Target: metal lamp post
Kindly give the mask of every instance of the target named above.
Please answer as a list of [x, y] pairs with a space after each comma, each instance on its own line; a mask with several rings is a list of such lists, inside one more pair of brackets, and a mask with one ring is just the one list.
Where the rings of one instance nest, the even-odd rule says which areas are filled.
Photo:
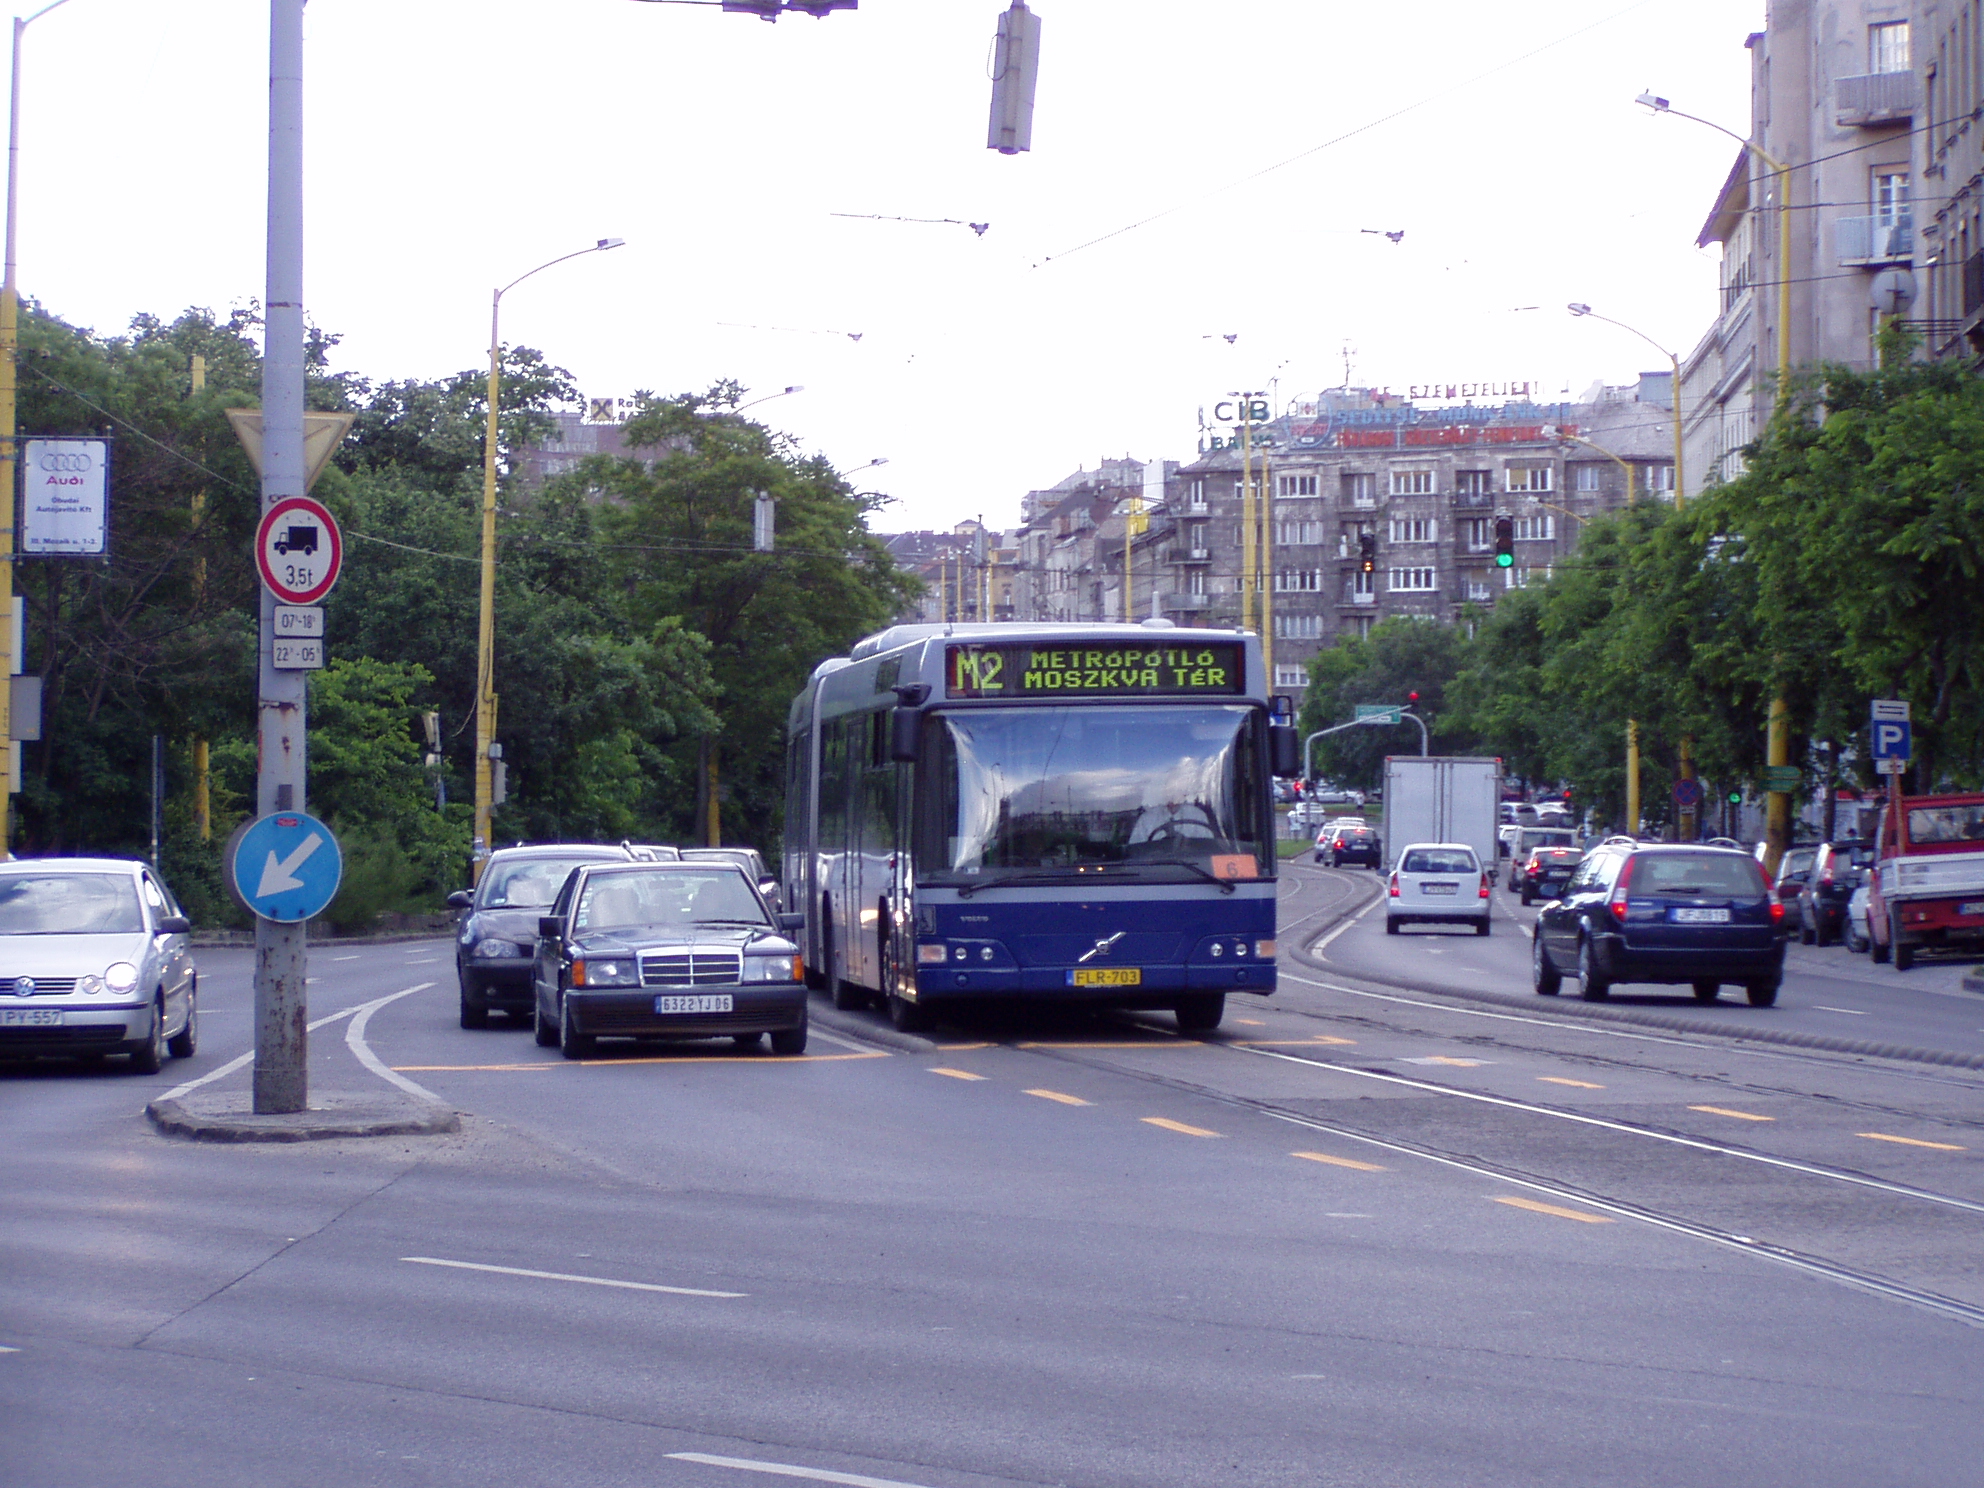
[[1636, 328], [1607, 316], [1597, 314], [1589, 304], [1573, 302], [1566, 306], [1570, 315], [1595, 319], [1629, 332], [1651, 345], [1669, 359], [1672, 370], [1672, 406], [1674, 429], [1675, 484], [1675, 502], [1677, 509], [1683, 505], [1685, 497], [1684, 452], [1684, 437], [1681, 406], [1681, 371], [1678, 356]]
[[493, 789], [491, 749], [494, 741], [497, 700], [493, 685], [494, 596], [501, 368], [500, 311], [503, 295], [534, 275], [570, 259], [623, 246], [624, 238], [601, 238], [594, 245], [547, 261], [493, 292], [483, 474], [477, 683], [472, 876], [477, 882], [490, 850]]
[[13, 656], [13, 568], [15, 545], [13, 493], [16, 487], [17, 437], [18, 291], [16, 273], [16, 238], [21, 68], [24, 33], [30, 24], [68, 1], [55, 0], [26, 17], [13, 20], [4, 253], [4, 282], [0, 284], [0, 490], [6, 493], [5, 515], [0, 517], [0, 862], [10, 857], [11, 796], [19, 784], [12, 777], [10, 678], [20, 658]]

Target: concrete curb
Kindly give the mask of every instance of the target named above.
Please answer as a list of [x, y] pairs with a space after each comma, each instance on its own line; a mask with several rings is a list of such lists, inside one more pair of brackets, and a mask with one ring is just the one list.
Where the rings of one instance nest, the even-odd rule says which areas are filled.
[[190, 1140], [219, 1143], [298, 1142], [335, 1139], [441, 1135], [460, 1130], [460, 1118], [454, 1110], [431, 1102], [388, 1096], [323, 1096], [311, 1110], [292, 1114], [260, 1115], [253, 1113], [251, 1096], [246, 1091], [154, 1100], [145, 1107], [146, 1116], [161, 1133]]
[[1977, 968], [1966, 972], [1962, 979], [1961, 984], [1964, 991], [1980, 994], [1984, 994], [1984, 968]]
[[934, 1052], [938, 1047], [935, 1041], [921, 1036], [899, 1032], [886, 1022], [878, 1024], [861, 1019], [858, 1015], [833, 1008], [830, 1002], [821, 999], [810, 1002], [809, 1020], [840, 1035], [904, 1052], [921, 1055]]
[[[452, 932], [446, 928], [439, 930], [408, 930], [349, 937], [313, 936], [308, 941], [309, 947], [320, 948], [452, 940]], [[190, 944], [196, 949], [254, 949], [253, 932], [194, 932]]]

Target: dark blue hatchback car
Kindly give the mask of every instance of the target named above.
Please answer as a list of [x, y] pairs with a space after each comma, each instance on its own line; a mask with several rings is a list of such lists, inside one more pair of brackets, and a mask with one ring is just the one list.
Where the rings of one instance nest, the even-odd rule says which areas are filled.
[[1698, 1001], [1714, 1001], [1724, 983], [1740, 984], [1754, 1007], [1774, 1004], [1781, 983], [1786, 941], [1785, 912], [1754, 860], [1742, 852], [1687, 844], [1655, 845], [1620, 839], [1597, 847], [1581, 864], [1559, 898], [1542, 906], [1533, 941], [1534, 989], [1540, 995], [1556, 996], [1566, 975], [1578, 976], [1583, 998], [1601, 1001], [1614, 984], [1632, 982], [1689, 985]]

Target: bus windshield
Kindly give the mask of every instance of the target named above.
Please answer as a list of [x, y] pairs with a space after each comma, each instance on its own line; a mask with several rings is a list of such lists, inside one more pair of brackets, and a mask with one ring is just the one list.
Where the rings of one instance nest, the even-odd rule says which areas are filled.
[[1108, 872], [1169, 865], [1224, 879], [1266, 877], [1273, 861], [1265, 833], [1256, 712], [1245, 706], [1063, 706], [959, 711], [935, 715], [921, 808], [920, 858], [926, 873], [1009, 876], [1008, 870]]

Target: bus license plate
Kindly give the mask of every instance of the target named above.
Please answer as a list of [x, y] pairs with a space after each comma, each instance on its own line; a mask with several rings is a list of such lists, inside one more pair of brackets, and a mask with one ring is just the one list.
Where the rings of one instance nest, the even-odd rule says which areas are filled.
[[57, 1009], [0, 1009], [0, 1027], [58, 1027], [64, 1025], [64, 1013]]
[[1729, 909], [1723, 908], [1683, 908], [1674, 908], [1672, 915], [1674, 923], [1728, 923], [1731, 917]]
[[1082, 987], [1105, 986], [1137, 986], [1141, 984], [1141, 970], [1137, 968], [1079, 968], [1068, 971], [1068, 985]]
[[655, 998], [655, 1013], [660, 1014], [691, 1014], [728, 1013], [734, 1010], [732, 994], [703, 994], [699, 995], [660, 995]]

